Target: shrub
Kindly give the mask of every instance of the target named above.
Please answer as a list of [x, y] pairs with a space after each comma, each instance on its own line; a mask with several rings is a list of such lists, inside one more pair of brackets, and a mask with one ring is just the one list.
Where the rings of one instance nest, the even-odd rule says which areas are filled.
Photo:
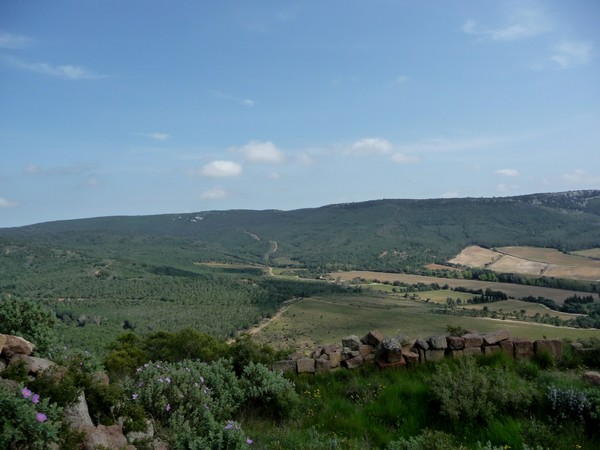
[[548, 410], [550, 418], [557, 423], [561, 423], [567, 421], [571, 421], [583, 423], [592, 409], [592, 404], [585, 392], [570, 388], [561, 388], [552, 386], [547, 389], [546, 397], [549, 409]]
[[38, 304], [31, 301], [17, 299], [12, 298], [0, 298], [0, 333], [20, 336], [32, 342], [35, 346], [35, 352], [41, 354], [47, 353], [56, 341], [56, 335], [54, 329], [56, 321], [54, 314]]
[[532, 404], [534, 393], [533, 387], [510, 371], [503, 368], [477, 367], [474, 357], [465, 357], [453, 364], [442, 364], [438, 366], [431, 382], [432, 390], [434, 396], [440, 404], [440, 412], [456, 424], [464, 423], [468, 424], [480, 420], [487, 423], [499, 412], [505, 412], [509, 411], [520, 412], [525, 410]]
[[57, 442], [59, 437], [60, 419], [62, 410], [54, 404], [49, 404], [48, 399], [41, 397], [26, 387], [22, 387], [18, 390], [0, 384], [0, 410], [2, 415], [0, 422], [0, 448], [17, 450], [26, 449], [46, 449], [50, 443]]
[[421, 434], [407, 438], [402, 438], [398, 441], [393, 441], [388, 444], [387, 449], [390, 450], [449, 450], [463, 448], [459, 447], [454, 436], [441, 431], [425, 429]]

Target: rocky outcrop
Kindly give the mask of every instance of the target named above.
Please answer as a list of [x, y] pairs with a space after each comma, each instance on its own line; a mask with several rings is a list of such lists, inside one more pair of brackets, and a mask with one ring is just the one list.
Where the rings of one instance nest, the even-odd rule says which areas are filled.
[[28, 356], [32, 354], [34, 348], [34, 344], [21, 337], [17, 336], [9, 335], [1, 335], [5, 338], [3, 340], [4, 342], [2, 346], [2, 355], [7, 358], [10, 359], [16, 354]]

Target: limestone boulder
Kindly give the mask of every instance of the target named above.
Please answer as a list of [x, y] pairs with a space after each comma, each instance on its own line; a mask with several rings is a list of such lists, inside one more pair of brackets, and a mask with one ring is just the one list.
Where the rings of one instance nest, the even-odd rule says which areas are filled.
[[423, 339], [417, 339], [414, 346], [419, 349], [426, 350], [430, 349], [429, 348], [429, 345], [427, 341]]
[[76, 402], [71, 405], [66, 406], [63, 411], [63, 419], [74, 429], [79, 429], [87, 427], [95, 427], [90, 416], [88, 406], [84, 394], [81, 394], [78, 398]]
[[318, 373], [328, 372], [332, 369], [330, 360], [326, 359], [319, 359], [315, 360], [315, 372]]
[[5, 335], [5, 341], [2, 350], [2, 354], [6, 357], [10, 359], [16, 354], [19, 354], [28, 356], [32, 353], [34, 348], [34, 344], [21, 337], [17, 336], [9, 335]]
[[594, 371], [589, 371], [584, 373], [584, 379], [589, 382], [595, 385], [600, 386], [600, 372]]
[[464, 349], [454, 350], [455, 349], [450, 349], [448, 352], [448, 356], [451, 358], [458, 358], [463, 356], [464, 354]]
[[330, 364], [331, 364], [331, 368], [335, 368], [339, 366], [341, 362], [342, 357], [340, 351], [336, 351], [329, 354], [328, 353]]
[[370, 354], [374, 353], [374, 347], [370, 345], [362, 344], [360, 344], [359, 347], [358, 351], [360, 356], [364, 357], [363, 358]]
[[469, 333], [462, 336], [464, 338], [465, 342], [465, 348], [477, 348], [482, 346], [483, 344], [483, 337], [479, 334], [473, 333]]
[[316, 369], [315, 360], [312, 358], [301, 358], [296, 361], [297, 365], [297, 372], [300, 373], [314, 373]]
[[514, 349], [514, 357], [517, 359], [521, 359], [525, 358], [530, 359], [534, 357], [534, 348], [533, 341], [529, 340], [522, 339], [518, 339], [513, 341]]
[[484, 334], [482, 337], [483, 337], [484, 343], [486, 345], [493, 345], [498, 343], [501, 341], [506, 340], [510, 338], [510, 334], [508, 330], [501, 330], [496, 332]]
[[402, 351], [402, 355], [404, 359], [406, 362], [407, 366], [411, 366], [416, 365], [419, 363], [419, 356], [418, 352], [411, 350], [407, 348], [403, 348]]
[[443, 360], [445, 356], [445, 351], [440, 349], [430, 349], [425, 352], [425, 360], [428, 362], [435, 362]]
[[382, 344], [382, 359], [387, 362], [392, 363], [397, 362], [403, 359], [402, 352], [402, 348], [398, 341], [394, 338], [386, 337]]
[[363, 365], [364, 361], [363, 357], [359, 356], [355, 356], [357, 357], [351, 358], [349, 359], [344, 361], [344, 366], [349, 369], [355, 369]]
[[118, 425], [113, 425], [107, 426], [103, 425], [99, 425], [96, 427], [92, 426], [85, 427], [81, 429], [86, 435], [84, 448], [87, 450], [94, 450], [98, 448], [119, 449], [136, 449], [132, 446], [129, 446], [126, 437], [124, 436], [122, 428]]
[[563, 351], [563, 344], [562, 340], [558, 339], [543, 339], [534, 341], [534, 350], [535, 354], [542, 352], [547, 352], [552, 355], [554, 361], [559, 361], [562, 359]]
[[501, 347], [498, 345], [487, 345], [483, 347], [483, 353], [487, 355], [493, 354], [498, 352], [501, 351]]
[[446, 340], [447, 340], [448, 347], [453, 350], [460, 350], [465, 348], [465, 340], [463, 337], [451, 336], [447, 336]]
[[463, 355], [468, 356], [466, 355], [474, 356], [478, 356], [482, 354], [482, 350], [481, 347], [468, 347], [464, 349], [463, 350]]
[[511, 357], [515, 356], [514, 355], [514, 345], [512, 339], [507, 339], [509, 340], [500, 341], [499, 344], [503, 352], [504, 352]]
[[297, 363], [295, 360], [287, 359], [288, 360], [283, 360], [277, 361], [272, 364], [272, 370], [278, 372], [286, 373], [291, 372], [295, 372], [297, 367]]
[[48, 359], [36, 357], [28, 356], [20, 354], [15, 354], [10, 361], [9, 366], [20, 364], [24, 364], [27, 369], [29, 374], [36, 376], [46, 370], [56, 366], [56, 364]]
[[345, 347], [349, 348], [352, 350], [358, 350], [361, 343], [361, 341], [359, 337], [355, 335], [351, 335], [342, 338], [342, 346]]
[[443, 350], [447, 348], [448, 346], [447, 340], [447, 336], [445, 335], [439, 335], [441, 336], [436, 336], [430, 337], [428, 341], [429, 345], [429, 348], [435, 350]]
[[362, 343], [368, 345], [372, 345], [370, 346], [376, 347], [382, 344], [384, 339], [384, 335], [378, 330], [374, 330], [366, 334], [361, 340]]

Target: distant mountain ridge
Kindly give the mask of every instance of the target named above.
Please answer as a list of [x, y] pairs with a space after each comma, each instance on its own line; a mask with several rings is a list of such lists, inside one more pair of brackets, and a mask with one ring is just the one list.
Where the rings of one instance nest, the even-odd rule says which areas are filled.
[[22, 227], [0, 229], [0, 250], [36, 246], [48, 249], [78, 251], [97, 258], [123, 258], [128, 260], [155, 261], [162, 260], [175, 267], [188, 267], [194, 261], [240, 262], [281, 266], [301, 266], [322, 269], [348, 269], [397, 270], [426, 263], [446, 261], [466, 246], [475, 244], [487, 247], [514, 245], [527, 245], [556, 248], [565, 251], [600, 247], [600, 190], [582, 190], [565, 192], [532, 194], [511, 197], [432, 199], [420, 200], [388, 199], [330, 205], [289, 211], [273, 210], [236, 210], [142, 216], [119, 216], [49, 222]]

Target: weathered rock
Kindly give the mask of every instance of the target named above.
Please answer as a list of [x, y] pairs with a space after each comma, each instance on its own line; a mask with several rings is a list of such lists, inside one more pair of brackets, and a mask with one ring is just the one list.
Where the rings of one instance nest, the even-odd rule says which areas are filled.
[[374, 363], [376, 359], [376, 357], [375, 353], [371, 353], [364, 356], [363, 359], [365, 365]]
[[421, 348], [418, 348], [416, 349], [419, 355], [419, 362], [422, 363], [426, 362], [425, 355], [426, 350], [425, 350]]
[[425, 358], [427, 362], [434, 362], [443, 360], [445, 354], [444, 350], [438, 349], [430, 349], [425, 352]]
[[522, 358], [526, 358], [531, 359], [534, 355], [534, 349], [533, 342], [529, 340], [519, 339], [515, 339], [517, 340], [513, 340], [514, 350], [514, 357], [517, 359]]
[[358, 351], [360, 356], [364, 357], [363, 358], [367, 355], [372, 354], [374, 351], [374, 347], [370, 345], [362, 344], [360, 344], [359, 347]]
[[28, 356], [32, 353], [34, 348], [34, 344], [28, 341], [21, 337], [17, 336], [9, 335], [5, 335], [6, 339], [2, 350], [2, 354], [8, 358], [11, 359], [15, 354], [19, 354]]
[[82, 428], [86, 435], [85, 444], [85, 450], [93, 450], [99, 447], [104, 447], [110, 449], [136, 449], [128, 445], [127, 440], [123, 433], [122, 428], [118, 425], [104, 426], [106, 425], [98, 425], [97, 427], [89, 426]]
[[582, 343], [578, 342], [575, 342], [570, 344], [571, 348], [571, 350], [575, 353], [580, 350], [583, 350], [584, 347]]
[[2, 351], [7, 339], [6, 335], [2, 334], [0, 334], [0, 353], [1, 355]]
[[277, 361], [272, 364], [272, 370], [274, 371], [286, 373], [289, 372], [295, 372], [297, 368], [297, 363], [295, 360], [287, 359], [288, 360], [283, 360]]
[[344, 361], [343, 365], [349, 369], [354, 369], [359, 367], [363, 365], [364, 361], [362, 357], [361, 356], [357, 356], [355, 357]]
[[341, 348], [338, 345], [334, 344], [323, 345], [323, 349], [322, 353], [329, 355], [334, 352], [341, 352]]
[[447, 345], [446, 335], [439, 335], [441, 336], [436, 336], [430, 337], [428, 341], [430, 349], [435, 350], [443, 350], [447, 348], [448, 344]]
[[547, 352], [551, 354], [554, 361], [559, 361], [562, 359], [563, 351], [563, 344], [561, 340], [557, 339], [543, 339], [534, 341], [534, 350], [535, 354], [539, 354], [541, 352]]
[[397, 340], [401, 347], [406, 347], [413, 348], [416, 341], [416, 339], [412, 339], [405, 335], [399, 335], [394, 338]]
[[510, 334], [508, 330], [504, 329], [506, 330], [501, 330], [493, 333], [489, 333], [485, 334], [482, 336], [485, 344], [488, 345], [492, 345], [504, 340], [506, 340], [510, 338]]
[[483, 338], [481, 335], [473, 333], [469, 333], [462, 336], [465, 340], [465, 348], [474, 348], [481, 347], [483, 343]]
[[362, 343], [376, 347], [383, 343], [384, 337], [384, 335], [378, 330], [374, 330], [366, 334], [361, 340]]
[[341, 354], [342, 358], [342, 360], [344, 360], [356, 357], [356, 356], [360, 356], [360, 354], [359, 350], [352, 350], [348, 347], [344, 347]]
[[289, 355], [288, 359], [295, 361], [301, 358], [303, 358], [306, 356], [301, 352], [295, 352], [290, 355]]
[[487, 355], [499, 352], [500, 350], [501, 352], [501, 347], [498, 345], [487, 345], [483, 347], [483, 353]]
[[446, 340], [447, 340], [448, 347], [453, 350], [460, 350], [465, 348], [465, 340], [463, 337], [451, 336], [447, 336]]
[[328, 372], [332, 369], [330, 360], [323, 359], [317, 359], [315, 362], [315, 372], [318, 373]]
[[429, 345], [427, 341], [422, 339], [417, 339], [414, 346], [423, 350], [427, 350], [429, 349]]
[[155, 438], [152, 442], [152, 450], [169, 450], [169, 447], [167, 443], [163, 441], [159, 438]]
[[48, 369], [52, 367], [56, 366], [56, 364], [48, 359], [36, 357], [28, 356], [20, 354], [15, 354], [11, 359], [9, 365], [24, 364], [28, 371], [28, 373], [35, 376]]
[[584, 373], [584, 379], [592, 384], [600, 386], [600, 372], [594, 371], [589, 371]]
[[129, 443], [134, 444], [138, 441], [146, 441], [154, 439], [154, 428], [152, 423], [150, 420], [146, 419], [147, 428], [145, 432], [141, 431], [131, 432], [127, 433], [126, 438]]
[[323, 347], [321, 346], [319, 347], [317, 347], [310, 355], [310, 357], [315, 359], [320, 357], [323, 351]]
[[296, 361], [297, 365], [297, 372], [300, 373], [314, 373], [316, 369], [315, 368], [315, 360], [311, 358], [301, 358]]
[[502, 350], [504, 352], [512, 358], [514, 355], [514, 345], [512, 339], [507, 339], [509, 340], [500, 341], [499, 343], [500, 347]]
[[419, 356], [418, 352], [413, 351], [407, 348], [403, 348], [402, 351], [402, 355], [408, 366], [418, 365], [419, 361]]
[[465, 355], [477, 356], [482, 354], [482, 350], [481, 347], [468, 347], [464, 349], [463, 350], [463, 355], [467, 356]]
[[80, 429], [86, 427], [94, 427], [94, 425], [89, 414], [88, 406], [84, 394], [81, 394], [75, 403], [64, 408], [63, 415], [64, 420], [74, 429]]
[[110, 380], [106, 372], [102, 371], [97, 371], [92, 374], [92, 380], [96, 383], [100, 385], [107, 386], [110, 384]]
[[383, 358], [386, 362], [393, 363], [398, 361], [403, 360], [402, 353], [402, 348], [396, 339], [389, 337], [385, 337], [382, 346], [382, 354]]
[[450, 349], [448, 352], [448, 356], [452, 358], [456, 358], [461, 357], [464, 355], [464, 350], [462, 349], [457, 350], [453, 349]]
[[342, 346], [350, 348], [352, 350], [358, 350], [361, 343], [360, 338], [357, 338], [359, 337], [355, 335], [351, 335], [342, 338]]
[[329, 354], [329, 360], [332, 368], [335, 368], [339, 366], [341, 361], [341, 353], [340, 351], [336, 351]]

